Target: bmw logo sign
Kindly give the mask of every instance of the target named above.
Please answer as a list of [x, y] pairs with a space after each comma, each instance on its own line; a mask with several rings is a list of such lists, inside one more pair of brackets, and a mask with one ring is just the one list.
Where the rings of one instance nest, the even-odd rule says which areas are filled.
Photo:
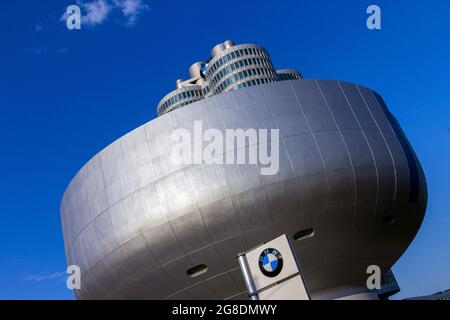
[[260, 254], [259, 259], [259, 267], [261, 271], [265, 276], [270, 277], [276, 277], [281, 271], [283, 267], [283, 259], [281, 254], [278, 250], [271, 248], [267, 248]]

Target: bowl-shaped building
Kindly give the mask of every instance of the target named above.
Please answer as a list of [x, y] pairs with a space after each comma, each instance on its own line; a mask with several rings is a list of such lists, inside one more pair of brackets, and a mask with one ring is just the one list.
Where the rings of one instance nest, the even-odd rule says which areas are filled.
[[[269, 83], [215, 95], [158, 117], [120, 138], [91, 159], [72, 180], [63, 197], [61, 211], [67, 263], [81, 268], [81, 289], [74, 291], [77, 297], [83, 299], [231, 299], [246, 298], [246, 290], [235, 254], [286, 233], [291, 239], [313, 298], [335, 298], [365, 287], [367, 266], [378, 265], [383, 272], [387, 272], [409, 246], [421, 225], [426, 208], [427, 192], [423, 171], [404, 133], [378, 94], [358, 85], [336, 81], [306, 80], [301, 79]], [[170, 160], [175, 143], [170, 134], [176, 129], [185, 129], [193, 133], [194, 121], [201, 121], [206, 128], [225, 129], [279, 129], [279, 171], [273, 175], [261, 175], [259, 164], [177, 164]]]

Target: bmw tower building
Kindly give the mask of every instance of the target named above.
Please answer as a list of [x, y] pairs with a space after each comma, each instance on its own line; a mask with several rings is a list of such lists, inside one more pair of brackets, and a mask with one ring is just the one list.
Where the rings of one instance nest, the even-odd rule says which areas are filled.
[[[162, 99], [157, 107], [158, 117], [123, 136], [94, 156], [75, 176], [65, 191], [61, 205], [61, 215], [67, 264], [80, 266], [82, 287], [73, 291], [78, 299], [249, 299], [236, 255], [284, 234], [288, 235], [302, 269], [312, 299], [365, 299], [384, 298], [398, 290], [391, 268], [412, 242], [422, 223], [427, 205], [427, 189], [423, 170], [405, 134], [379, 94], [363, 86], [342, 81], [306, 79], [296, 70], [276, 70], [266, 49], [254, 44], [239, 45], [227, 40], [213, 48], [208, 59], [193, 64], [189, 69], [189, 80], [176, 80], [176, 88]], [[176, 163], [170, 159], [176, 142], [171, 137], [173, 130], [182, 129], [193, 135], [198, 121], [205, 127], [223, 132], [228, 129], [278, 129], [277, 141], [259, 142], [269, 144], [276, 142], [279, 148], [279, 165], [276, 174], [261, 175], [261, 164]], [[366, 287], [367, 267], [378, 265], [385, 276], [382, 291], [372, 292]], [[234, 153], [238, 150], [227, 149], [223, 153]], [[245, 149], [253, 147], [247, 142]]]

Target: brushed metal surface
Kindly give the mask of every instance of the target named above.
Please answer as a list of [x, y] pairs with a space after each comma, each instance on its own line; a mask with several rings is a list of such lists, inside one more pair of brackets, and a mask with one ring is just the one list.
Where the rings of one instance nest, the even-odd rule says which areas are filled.
[[[357, 286], [365, 283], [367, 265], [377, 264], [386, 272], [406, 250], [422, 223], [427, 203], [427, 192], [425, 178], [420, 165], [400, 127], [377, 94], [361, 86], [337, 81], [293, 80], [252, 87], [214, 96], [154, 119], [119, 139], [91, 159], [71, 181], [62, 199], [61, 214], [67, 263], [79, 265], [82, 272], [82, 288], [75, 291], [77, 298], [85, 299], [245, 299], [245, 288], [236, 258], [236, 254], [285, 233], [291, 237], [300, 230], [314, 228], [314, 236], [292, 243], [312, 293], [340, 286]], [[199, 120], [208, 128], [278, 128], [280, 132], [280, 170], [275, 176], [261, 176], [257, 165], [175, 165], [169, 160], [173, 144], [170, 137], [173, 129], [184, 128], [192, 132], [193, 122]], [[185, 271], [199, 264], [208, 265], [208, 272], [191, 278]], [[386, 214], [395, 216], [393, 224], [382, 224]]]

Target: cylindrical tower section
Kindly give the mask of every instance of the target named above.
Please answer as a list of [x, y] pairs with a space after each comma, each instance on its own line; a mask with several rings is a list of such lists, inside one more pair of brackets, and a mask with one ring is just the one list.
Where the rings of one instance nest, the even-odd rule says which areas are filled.
[[235, 45], [233, 41], [231, 40], [226, 40], [224, 43], [225, 50], [226, 49], [228, 49]]
[[197, 81], [197, 84], [201, 86], [202, 90], [202, 93], [205, 98], [208, 97], [210, 97], [212, 94], [210, 85], [209, 81], [207, 81], [202, 78]]
[[277, 81], [292, 80], [304, 79], [300, 72], [297, 71], [292, 69], [283, 69], [281, 70], [277, 70], [276, 73], [276, 77]]
[[173, 91], [167, 95], [162, 99], [158, 105], [157, 110], [158, 116], [159, 116], [191, 103], [195, 102], [204, 98], [201, 85], [188, 85], [190, 86], [181, 87]]
[[179, 89], [182, 87], [183, 80], [181, 79], [177, 79], [176, 82], [176, 88]]
[[225, 49], [225, 47], [223, 43], [221, 43], [217, 45], [211, 50], [211, 56], [214, 57], [220, 56]]
[[202, 67], [204, 63], [202, 62], [197, 62], [193, 64], [192, 64], [189, 69], [189, 74], [190, 78], [201, 78], [201, 73]]
[[214, 95], [240, 88], [268, 83], [276, 81], [276, 73], [269, 55], [265, 49], [257, 45], [249, 44], [238, 45], [234, 46], [226, 41], [220, 51], [216, 46], [213, 50], [213, 59], [209, 62], [206, 76], [210, 83], [211, 91]]

